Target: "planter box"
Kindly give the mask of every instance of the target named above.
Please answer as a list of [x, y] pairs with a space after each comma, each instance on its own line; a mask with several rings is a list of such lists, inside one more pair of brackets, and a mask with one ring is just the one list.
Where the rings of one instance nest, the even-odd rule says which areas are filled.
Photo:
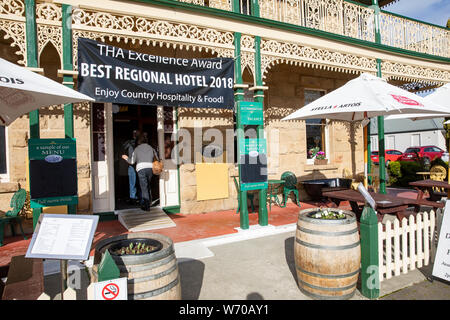
[[328, 159], [314, 159], [314, 164], [317, 165], [324, 165], [328, 164]]

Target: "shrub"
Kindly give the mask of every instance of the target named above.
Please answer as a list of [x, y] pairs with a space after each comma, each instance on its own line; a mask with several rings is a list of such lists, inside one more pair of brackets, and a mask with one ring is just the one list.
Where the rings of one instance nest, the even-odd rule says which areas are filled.
[[424, 170], [423, 163], [419, 162], [403, 161], [393, 161], [389, 163], [388, 171], [389, 173], [389, 183], [394, 186], [408, 187], [410, 182], [415, 181], [421, 178], [415, 173]]
[[431, 162], [430, 166], [433, 167], [435, 165], [439, 165], [443, 166], [448, 172], [448, 163], [444, 161], [441, 158], [437, 158], [432, 161]]

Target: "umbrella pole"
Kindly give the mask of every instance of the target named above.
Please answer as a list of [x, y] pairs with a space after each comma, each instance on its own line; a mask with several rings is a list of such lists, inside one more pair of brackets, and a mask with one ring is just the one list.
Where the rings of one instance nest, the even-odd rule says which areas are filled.
[[379, 146], [378, 150], [379, 158], [379, 165], [380, 193], [382, 194], [386, 194], [386, 190], [385, 171], [386, 173], [385, 166], [385, 150], [384, 129], [384, 117], [380, 115], [377, 119], [378, 125], [378, 132]]

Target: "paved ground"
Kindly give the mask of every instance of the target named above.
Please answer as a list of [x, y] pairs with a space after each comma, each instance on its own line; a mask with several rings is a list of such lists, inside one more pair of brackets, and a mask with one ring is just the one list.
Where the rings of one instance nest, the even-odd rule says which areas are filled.
[[443, 280], [433, 280], [433, 282], [426, 280], [414, 285], [405, 288], [387, 295], [381, 298], [380, 300], [450, 300], [450, 283]]
[[[257, 228], [246, 231], [241, 231], [237, 234], [179, 243], [175, 245], [176, 254], [178, 259], [182, 293], [182, 299], [187, 300], [311, 300], [301, 292], [297, 285], [295, 270], [293, 249], [295, 238], [294, 225], [279, 227], [270, 227], [262, 230]], [[382, 282], [380, 293], [381, 300], [421, 300], [450, 299], [450, 284], [436, 280], [432, 283], [425, 280], [429, 270], [423, 268]], [[59, 273], [45, 276], [46, 293], [55, 298], [59, 292], [60, 284]], [[358, 289], [352, 300], [367, 300]], [[86, 300], [86, 294], [81, 290], [77, 290], [77, 299]], [[88, 283], [87, 273], [83, 270], [82, 285]]]

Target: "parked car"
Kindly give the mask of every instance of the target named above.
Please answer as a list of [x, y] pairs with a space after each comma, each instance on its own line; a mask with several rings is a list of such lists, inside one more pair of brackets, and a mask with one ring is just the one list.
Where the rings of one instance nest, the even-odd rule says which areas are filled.
[[[385, 158], [386, 166], [388, 165], [390, 161], [399, 161], [403, 154], [401, 151], [393, 149], [388, 149], [386, 150], [385, 151]], [[371, 154], [371, 159], [373, 163], [378, 165], [379, 161], [379, 152], [377, 151], [372, 151]]]
[[431, 145], [429, 146], [423, 146], [411, 147], [407, 148], [403, 154], [400, 160], [403, 161], [418, 161], [422, 157], [425, 165], [429, 165], [433, 160], [437, 158], [441, 158], [445, 151], [440, 148], [436, 146]]

